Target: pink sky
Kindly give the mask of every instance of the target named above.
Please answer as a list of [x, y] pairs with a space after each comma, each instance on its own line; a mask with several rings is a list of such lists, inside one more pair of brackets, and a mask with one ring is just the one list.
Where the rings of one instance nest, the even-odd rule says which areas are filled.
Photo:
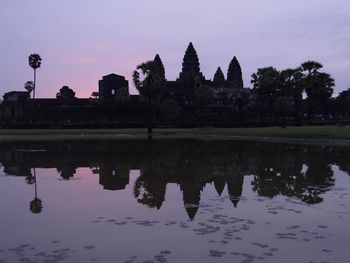
[[[336, 82], [336, 93], [350, 87], [350, 2], [346, 0], [310, 0], [306, 1], [290, 0], [279, 1], [275, 0], [221, 0], [215, 1], [207, 0], [175, 1], [153, 0], [144, 1], [132, 0], [123, 1], [107, 0], [44, 1], [2, 0], [0, 4], [1, 61], [0, 95], [10, 90], [22, 90], [25, 82], [32, 79], [32, 69], [28, 66], [27, 57], [32, 53], [39, 53], [43, 59], [42, 66], [38, 71], [37, 97], [53, 97], [64, 84], [75, 90], [78, 97], [87, 97], [98, 88], [97, 83], [102, 76], [113, 72], [125, 76], [131, 85], [131, 75], [137, 64], [153, 58], [156, 53], [160, 54], [166, 69], [166, 75], [169, 80], [174, 80], [180, 71], [183, 55], [188, 43], [192, 41], [199, 55], [202, 71], [207, 79], [212, 79], [216, 69], [220, 65], [225, 73], [232, 56], [237, 56], [242, 67], [245, 86], [250, 87], [250, 77], [259, 67], [274, 66], [280, 69], [297, 66], [307, 60], [316, 60], [322, 63], [325, 71], [331, 73]], [[135, 90], [130, 84], [130, 91], [135, 94]]]

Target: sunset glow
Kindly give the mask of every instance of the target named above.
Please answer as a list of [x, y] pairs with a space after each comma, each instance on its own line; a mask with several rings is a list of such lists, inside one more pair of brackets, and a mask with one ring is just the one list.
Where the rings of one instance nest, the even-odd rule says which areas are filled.
[[349, 37], [350, 27], [350, 3], [345, 0], [324, 1], [314, 0], [299, 2], [290, 0], [282, 1], [267, 0], [237, 1], [224, 0], [219, 2], [202, 0], [187, 1], [181, 0], [172, 2], [156, 0], [144, 1], [79, 0], [75, 1], [62, 0], [54, 3], [42, 0], [38, 1], [3, 0], [0, 4], [0, 26], [2, 43], [1, 58], [5, 63], [1, 63], [0, 96], [11, 90], [22, 90], [25, 82], [32, 79], [32, 71], [27, 62], [28, 54], [39, 53], [43, 59], [42, 66], [38, 71], [37, 97], [54, 97], [59, 89], [64, 85], [71, 87], [79, 97], [88, 97], [98, 89], [98, 81], [102, 76], [113, 72], [125, 76], [129, 81], [131, 93], [137, 93], [131, 82], [131, 73], [139, 63], [151, 59], [158, 53], [162, 58], [168, 79], [175, 80], [181, 69], [182, 58], [188, 43], [192, 41], [198, 53], [202, 71], [207, 79], [212, 79], [218, 65], [226, 73], [229, 62], [233, 56], [237, 56], [242, 66], [245, 87], [250, 87], [250, 76], [257, 68], [272, 65], [280, 69], [297, 66], [309, 59], [322, 62], [325, 71], [330, 73], [336, 82], [335, 94], [349, 87], [350, 53]]

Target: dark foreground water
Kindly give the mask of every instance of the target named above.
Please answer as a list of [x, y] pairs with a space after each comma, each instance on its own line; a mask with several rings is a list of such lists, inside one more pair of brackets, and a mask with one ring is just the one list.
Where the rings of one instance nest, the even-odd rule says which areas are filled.
[[183, 141], [155, 141], [151, 143], [136, 141], [108, 143], [80, 143], [0, 144], [0, 262], [349, 262], [350, 250], [350, 175], [350, 150], [346, 148], [239, 142]]

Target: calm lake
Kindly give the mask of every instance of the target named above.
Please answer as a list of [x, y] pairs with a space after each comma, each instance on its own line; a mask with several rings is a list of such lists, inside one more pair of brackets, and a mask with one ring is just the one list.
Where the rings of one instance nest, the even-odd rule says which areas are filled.
[[350, 250], [350, 148], [345, 148], [268, 143], [223, 141], [179, 140], [144, 141], [136, 140], [104, 143], [0, 143], [0, 262], [345, 262], [349, 262]]

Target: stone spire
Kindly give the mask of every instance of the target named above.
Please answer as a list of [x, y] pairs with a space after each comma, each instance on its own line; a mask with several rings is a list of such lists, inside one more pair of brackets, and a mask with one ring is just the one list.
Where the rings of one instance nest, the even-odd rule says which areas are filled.
[[163, 79], [164, 78], [165, 80], [165, 71], [164, 66], [160, 57], [159, 54], [156, 54], [156, 55], [153, 61], [154, 61], [154, 62], [157, 66], [159, 70], [159, 72]]
[[243, 81], [241, 68], [239, 63], [236, 57], [233, 57], [233, 58], [230, 63], [228, 70], [227, 77], [227, 81], [233, 83], [234, 87], [237, 88], [243, 88]]
[[224, 82], [225, 80], [224, 74], [223, 73], [220, 67], [218, 67], [218, 68], [214, 76], [214, 77], [213, 81], [216, 82]]
[[182, 67], [182, 71], [179, 76], [179, 79], [184, 80], [191, 80], [195, 78], [195, 77], [199, 75], [199, 76], [203, 77], [201, 72], [200, 71], [200, 65], [197, 53], [193, 46], [192, 42], [190, 42], [185, 53], [183, 60]]

